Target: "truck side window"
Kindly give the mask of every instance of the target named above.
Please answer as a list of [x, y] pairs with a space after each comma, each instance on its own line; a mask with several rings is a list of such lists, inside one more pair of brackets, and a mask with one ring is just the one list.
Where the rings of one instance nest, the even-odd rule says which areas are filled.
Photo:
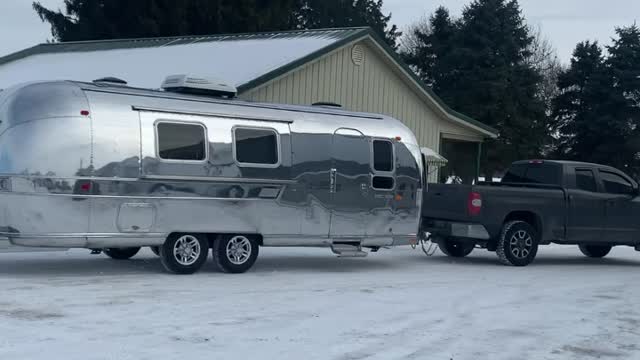
[[606, 192], [612, 194], [620, 194], [627, 195], [633, 193], [633, 187], [631, 183], [620, 175], [610, 172], [604, 171], [600, 171], [600, 173]]
[[162, 160], [173, 160], [202, 161], [206, 159], [206, 131], [203, 125], [198, 124], [194, 124], [170, 122], [158, 122], [156, 126], [157, 137], [158, 155]]
[[592, 170], [586, 169], [575, 169], [576, 183], [576, 189], [592, 192], [597, 192], [597, 186], [594, 175]]
[[534, 163], [530, 164], [517, 164], [512, 166], [505, 175], [502, 180], [503, 183], [515, 183], [538, 184], [544, 184], [555, 185], [560, 184], [559, 171], [557, 166], [547, 163]]
[[278, 136], [275, 130], [270, 129], [250, 128], [245, 128], [239, 127], [234, 129], [234, 153], [236, 161], [241, 164], [249, 166], [265, 166], [270, 167], [279, 164]]

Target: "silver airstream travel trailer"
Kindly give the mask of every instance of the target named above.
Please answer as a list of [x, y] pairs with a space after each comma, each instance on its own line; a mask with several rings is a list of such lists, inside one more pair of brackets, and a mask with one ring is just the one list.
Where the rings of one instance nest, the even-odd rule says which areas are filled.
[[0, 92], [0, 234], [18, 246], [84, 248], [101, 251], [116, 259], [129, 259], [142, 247], [152, 247], [170, 272], [193, 273], [204, 264], [210, 247], [217, 267], [226, 272], [244, 272], [250, 268], [258, 257], [259, 246], [294, 246], [327, 247], [340, 256], [365, 256], [365, 250], [414, 243], [418, 229], [423, 181], [421, 153], [413, 133], [398, 121], [385, 116], [344, 111], [334, 106], [291, 106], [233, 101], [233, 89], [200, 78], [169, 77], [160, 91], [132, 88], [112, 78], [90, 83], [63, 81], [24, 84]]

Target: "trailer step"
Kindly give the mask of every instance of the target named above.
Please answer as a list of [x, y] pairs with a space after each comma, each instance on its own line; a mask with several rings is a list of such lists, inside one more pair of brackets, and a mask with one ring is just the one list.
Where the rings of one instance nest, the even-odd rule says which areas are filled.
[[332, 252], [340, 257], [366, 257], [369, 253], [362, 251], [361, 247], [358, 242], [357, 244], [350, 245], [352, 244], [334, 244], [331, 246]]

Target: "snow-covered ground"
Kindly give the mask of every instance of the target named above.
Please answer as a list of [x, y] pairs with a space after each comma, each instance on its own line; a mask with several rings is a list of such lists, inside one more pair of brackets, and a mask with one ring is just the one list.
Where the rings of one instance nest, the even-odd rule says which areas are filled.
[[0, 359], [268, 359], [576, 359], [640, 359], [640, 310], [635, 308], [640, 298], [640, 254], [628, 248], [615, 249], [606, 260], [585, 259], [575, 247], [543, 247], [535, 264], [523, 269], [500, 266], [494, 254], [477, 250], [467, 259], [453, 260], [438, 253], [429, 259], [419, 251], [404, 248], [382, 251], [363, 259], [337, 259], [324, 249], [264, 249], [253, 271], [238, 276], [215, 273], [211, 261], [201, 273], [189, 277], [164, 274], [159, 260], [147, 249], [131, 261], [119, 262], [100, 256], [90, 256], [87, 251], [0, 254]]

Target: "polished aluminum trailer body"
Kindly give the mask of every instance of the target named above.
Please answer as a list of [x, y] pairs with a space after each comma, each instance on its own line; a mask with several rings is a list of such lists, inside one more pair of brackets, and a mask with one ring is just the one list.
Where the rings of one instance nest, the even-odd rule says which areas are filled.
[[[0, 235], [8, 237], [15, 245], [43, 247], [107, 248], [161, 245], [171, 233], [252, 234], [258, 236], [262, 246], [332, 246], [351, 243], [374, 248], [413, 243], [419, 226], [423, 174], [420, 150], [413, 133], [397, 120], [385, 116], [350, 112], [327, 107], [262, 104], [101, 84], [58, 81], [26, 84], [0, 91]], [[163, 160], [159, 154], [159, 124], [200, 125], [206, 140], [204, 160]], [[235, 138], [238, 129], [271, 131], [276, 139], [277, 162], [268, 164], [247, 164], [238, 161]], [[377, 172], [374, 147], [379, 145], [382, 158], [389, 142], [393, 151], [392, 167]]]

